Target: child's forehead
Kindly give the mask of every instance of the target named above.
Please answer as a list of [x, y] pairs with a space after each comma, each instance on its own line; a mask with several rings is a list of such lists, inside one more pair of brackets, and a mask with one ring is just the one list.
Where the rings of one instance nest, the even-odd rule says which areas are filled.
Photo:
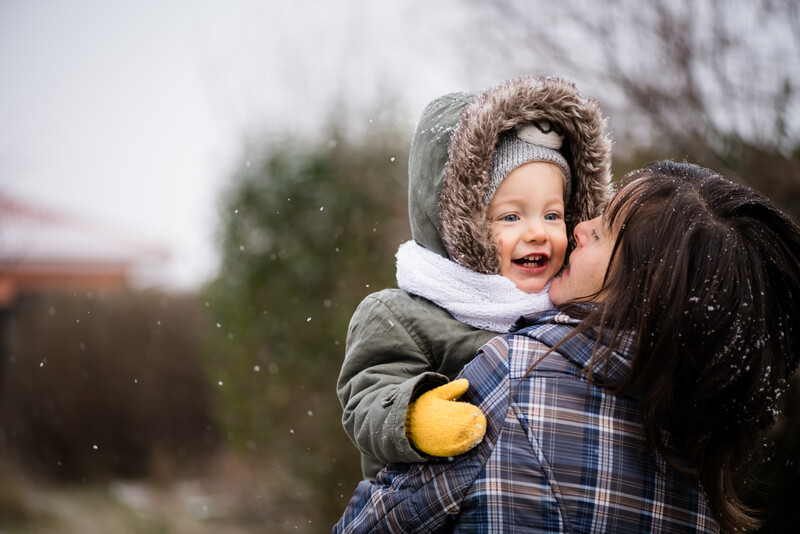
[[526, 186], [540, 187], [548, 185], [558, 185], [559, 189], [563, 190], [565, 178], [563, 173], [558, 166], [550, 162], [538, 161], [534, 161], [518, 166], [508, 173], [498, 185], [498, 190], [502, 188], [508, 189], [510, 184], [521, 184], [527, 182]]

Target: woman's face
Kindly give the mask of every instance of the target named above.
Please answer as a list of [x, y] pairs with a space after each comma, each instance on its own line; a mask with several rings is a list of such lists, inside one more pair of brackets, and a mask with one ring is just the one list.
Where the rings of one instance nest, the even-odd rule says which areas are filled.
[[602, 217], [579, 223], [574, 230], [576, 245], [569, 258], [569, 267], [563, 271], [562, 275], [551, 282], [549, 293], [552, 302], [557, 305], [573, 300], [596, 301], [602, 299], [596, 294], [600, 291], [608, 267], [617, 233], [608, 231]]

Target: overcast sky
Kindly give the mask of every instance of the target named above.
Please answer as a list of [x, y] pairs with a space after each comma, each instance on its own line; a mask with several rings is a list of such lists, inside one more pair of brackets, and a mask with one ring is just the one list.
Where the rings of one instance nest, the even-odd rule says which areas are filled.
[[213, 242], [216, 196], [235, 164], [243, 139], [255, 131], [309, 130], [343, 96], [366, 105], [386, 99], [409, 113], [408, 122], [412, 126], [426, 101], [447, 91], [476, 88], [463, 86], [475, 77], [452, 60], [451, 32], [457, 25], [455, 2], [393, 1], [300, 2], [241, 0], [104, 1], [100, 0], [41, 1], [4, 0], [0, 10], [0, 190], [26, 201], [81, 215], [104, 225], [122, 228], [169, 249], [171, 259], [156, 282], [178, 288], [192, 288], [215, 274], [216, 260]]

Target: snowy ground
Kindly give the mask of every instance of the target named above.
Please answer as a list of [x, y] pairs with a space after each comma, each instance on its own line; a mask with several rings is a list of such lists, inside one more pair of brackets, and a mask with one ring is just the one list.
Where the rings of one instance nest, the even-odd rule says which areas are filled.
[[217, 460], [205, 477], [188, 480], [154, 481], [130, 481], [116, 480], [108, 483], [82, 486], [64, 486], [42, 485], [27, 481], [15, 484], [14, 492], [18, 492], [19, 504], [27, 518], [10, 519], [0, 510], [0, 534], [105, 534], [109, 533], [122, 534], [234, 534], [300, 532], [330, 532], [331, 525], [315, 525], [300, 507], [287, 503], [285, 488], [294, 487], [283, 473], [262, 464], [256, 466], [228, 453]]

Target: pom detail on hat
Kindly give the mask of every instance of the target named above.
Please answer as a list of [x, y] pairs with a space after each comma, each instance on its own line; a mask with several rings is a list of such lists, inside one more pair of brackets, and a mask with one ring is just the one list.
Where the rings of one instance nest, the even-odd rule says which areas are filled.
[[549, 121], [540, 121], [536, 122], [517, 126], [515, 130], [517, 138], [528, 143], [559, 151], [563, 145], [564, 137], [557, 132], [552, 126]]

